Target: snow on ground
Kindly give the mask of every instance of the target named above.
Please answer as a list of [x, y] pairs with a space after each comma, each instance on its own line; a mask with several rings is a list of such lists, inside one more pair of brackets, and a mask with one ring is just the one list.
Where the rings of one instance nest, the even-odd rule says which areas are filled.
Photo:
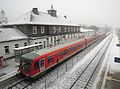
[[7, 67], [0, 69], [0, 74], [5, 73], [6, 75], [0, 77], [0, 81], [2, 81], [8, 78], [9, 77], [10, 77], [16, 74], [18, 69], [18, 67], [15, 67], [19, 64], [15, 63], [15, 59], [13, 58], [7, 61]]
[[119, 43], [118, 36], [115, 34], [114, 33], [112, 41], [108, 50], [104, 58], [104, 60], [101, 67], [101, 70], [100, 70], [98, 75], [96, 79], [92, 88], [93, 89], [97, 89], [97, 83], [99, 82], [100, 78], [100, 76], [103, 70], [105, 70], [105, 74], [103, 80], [101, 89], [104, 89], [105, 87], [106, 81], [106, 77], [108, 73], [113, 74], [119, 72], [120, 72], [120, 63], [118, 63], [114, 62], [114, 58], [116, 57], [120, 57], [120, 48], [115, 45]]
[[83, 58], [80, 62], [76, 63], [72, 70], [71, 70], [67, 72], [66, 73], [62, 78], [63, 79], [59, 78], [58, 79], [58, 80], [54, 82], [56, 83], [52, 84], [54, 85], [49, 88], [50, 89], [66, 89], [72, 85], [70, 84], [74, 84], [73, 83], [77, 78], [79, 74], [81, 68], [85, 66], [83, 65], [88, 62], [90, 59], [91, 57], [92, 59], [92, 55], [93, 56], [98, 52], [96, 51], [100, 51], [99, 50], [106, 41], [107, 40], [109, 36], [106, 38], [98, 45], [90, 52], [84, 57]]
[[[111, 49], [113, 46], [113, 38], [108, 49], [107, 53], [106, 53], [104, 58], [103, 61], [103, 62], [100, 69], [98, 74], [96, 78], [92, 87], [92, 89], [97, 89], [97, 85], [101, 77], [102, 71], [106, 69], [106, 67], [108, 67], [109, 62], [108, 64], [109, 60], [111, 51]], [[101, 87], [104, 87], [105, 81], [103, 81], [103, 86]], [[107, 70], [105, 75], [106, 75], [108, 70]], [[112, 33], [112, 35], [113, 35], [113, 34]], [[113, 37], [114, 39], [114, 36]]]
[[120, 72], [120, 63], [114, 62], [115, 57], [119, 57], [120, 59], [120, 47], [116, 46], [116, 44], [119, 44], [118, 37], [117, 35], [114, 35], [113, 42], [114, 44], [112, 46], [111, 51], [112, 49], [110, 56], [111, 56], [109, 60], [110, 60], [109, 69], [109, 73], [113, 73]]

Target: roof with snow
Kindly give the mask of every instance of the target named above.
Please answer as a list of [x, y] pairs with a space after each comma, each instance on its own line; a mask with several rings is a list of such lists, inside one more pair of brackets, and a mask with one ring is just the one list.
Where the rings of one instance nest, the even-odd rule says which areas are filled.
[[69, 19], [64, 17], [65, 16], [61, 17], [63, 16], [57, 16], [55, 17], [50, 15], [50, 14], [43, 12], [38, 11], [39, 14], [38, 15], [33, 13], [34, 12], [30, 11], [21, 16], [13, 20], [6, 24], [9, 25], [14, 25], [27, 24], [31, 24], [46, 25], [65, 25], [70, 26], [68, 25], [73, 26], [81, 26], [77, 24], [73, 24]]
[[0, 42], [2, 42], [14, 40], [27, 39], [28, 39], [28, 37], [20, 31], [18, 29], [10, 28], [0, 28]]

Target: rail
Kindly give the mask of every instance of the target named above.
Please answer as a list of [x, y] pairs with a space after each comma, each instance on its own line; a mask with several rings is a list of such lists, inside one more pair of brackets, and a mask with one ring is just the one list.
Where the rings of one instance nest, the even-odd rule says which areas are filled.
[[94, 57], [84, 69], [80, 74], [78, 77], [68, 89], [82, 89], [80, 88], [85, 89], [90, 89], [90, 87], [92, 87], [93, 80], [95, 79], [96, 72], [98, 71], [102, 62], [102, 60], [109, 46], [108, 45], [111, 41], [112, 37], [110, 37], [107, 41], [107, 43], [106, 41], [103, 47], [102, 47]]

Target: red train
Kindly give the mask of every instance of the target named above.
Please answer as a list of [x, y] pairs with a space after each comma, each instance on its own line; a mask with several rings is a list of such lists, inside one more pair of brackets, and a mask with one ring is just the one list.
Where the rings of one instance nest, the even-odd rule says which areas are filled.
[[106, 34], [102, 34], [100, 35], [96, 34], [88, 37], [85, 37], [76, 41], [74, 41], [70, 43], [64, 44], [63, 46], [63, 44], [58, 46], [47, 49], [43, 49], [34, 51], [26, 54], [22, 55], [20, 62], [19, 70], [20, 74], [24, 75], [28, 77], [34, 77], [44, 72], [58, 64], [67, 58], [71, 56], [81, 50], [87, 47], [93, 43], [98, 40]]

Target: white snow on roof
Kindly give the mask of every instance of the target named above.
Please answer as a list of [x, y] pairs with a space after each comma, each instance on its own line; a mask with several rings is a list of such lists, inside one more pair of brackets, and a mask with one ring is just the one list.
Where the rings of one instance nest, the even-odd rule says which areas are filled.
[[20, 31], [18, 29], [10, 28], [0, 28], [0, 42], [7, 41], [16, 40], [23, 39], [27, 39], [28, 37]]
[[93, 32], [95, 30], [91, 29], [87, 29], [81, 28], [80, 31], [83, 32]]
[[8, 25], [19, 24], [25, 24], [30, 23], [31, 12], [28, 12], [26, 13], [15, 19], [14, 19], [7, 23]]
[[33, 47], [40, 46], [42, 44], [32, 44], [34, 45], [30, 45], [17, 48], [14, 48], [14, 50], [21, 50]]
[[39, 15], [34, 14], [32, 11], [30, 11], [28, 12], [14, 20], [9, 22], [8, 24], [7, 22], [7, 25], [22, 24], [34, 24], [49, 25], [66, 25], [75, 26], [79, 26], [81, 25], [71, 23], [71, 21], [63, 16], [64, 17], [59, 16], [55, 17], [52, 16], [47, 13], [43, 12], [39, 12]]

